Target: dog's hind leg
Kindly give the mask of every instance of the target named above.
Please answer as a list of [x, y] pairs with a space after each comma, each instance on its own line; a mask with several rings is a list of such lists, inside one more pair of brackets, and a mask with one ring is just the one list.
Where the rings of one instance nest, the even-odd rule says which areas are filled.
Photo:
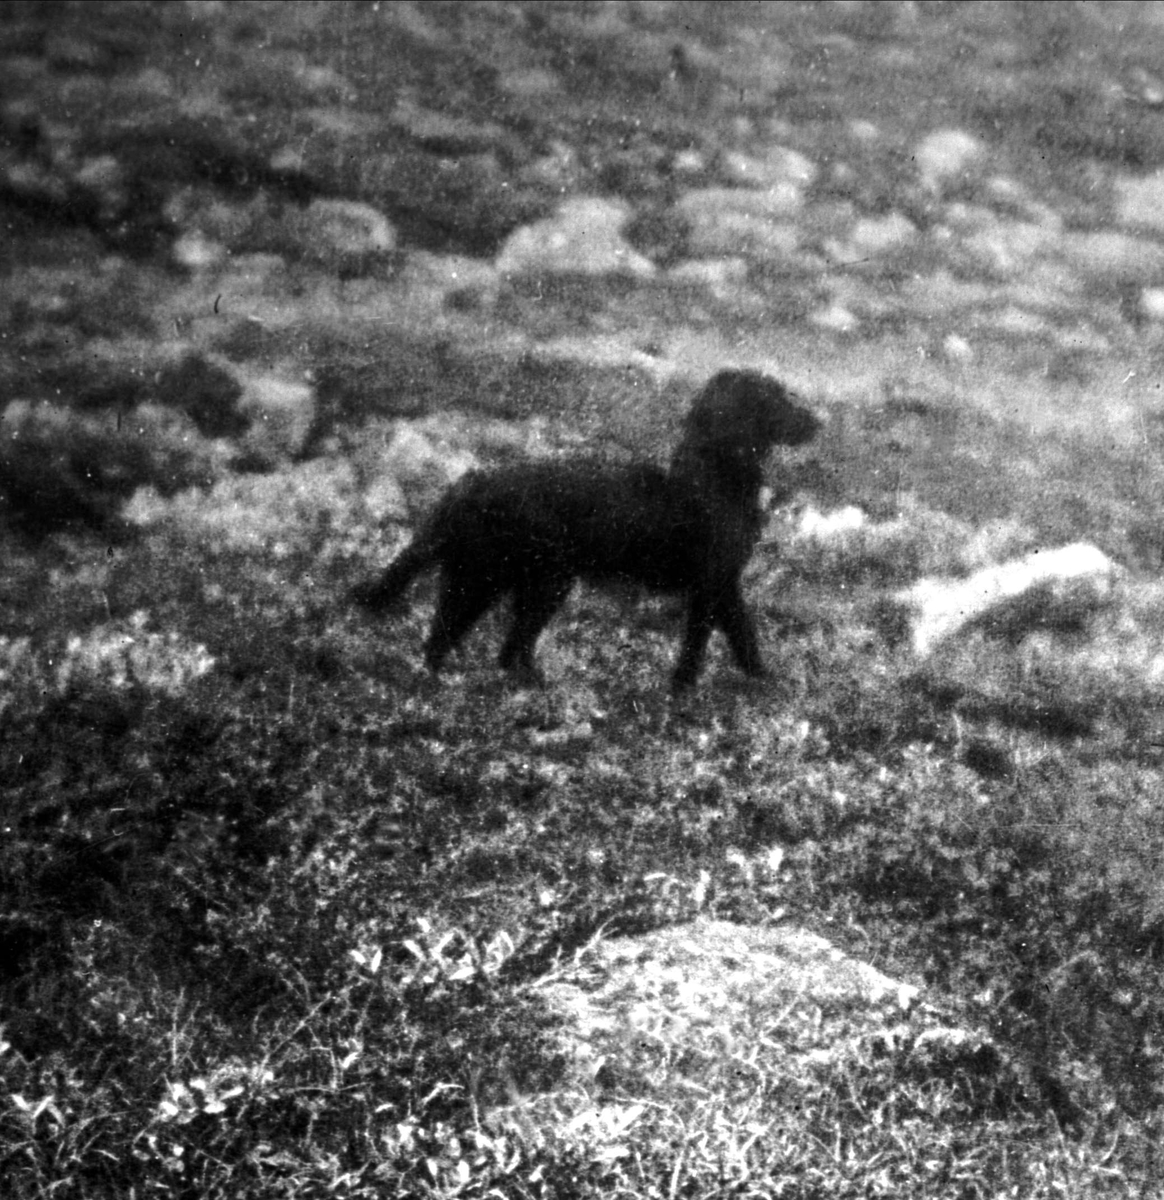
[[523, 583], [514, 593], [512, 625], [499, 654], [499, 663], [503, 669], [518, 671], [536, 678], [538, 674], [534, 656], [537, 639], [567, 596], [573, 581], [569, 576], [551, 575]]

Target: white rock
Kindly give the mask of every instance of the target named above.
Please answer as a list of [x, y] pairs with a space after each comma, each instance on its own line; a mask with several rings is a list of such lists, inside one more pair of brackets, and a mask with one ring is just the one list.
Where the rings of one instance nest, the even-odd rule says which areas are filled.
[[954, 129], [945, 129], [931, 132], [914, 149], [914, 159], [922, 182], [932, 190], [938, 191], [946, 181], [962, 176], [984, 153], [985, 147], [979, 140], [965, 131]]
[[710, 293], [720, 299], [734, 294], [747, 283], [748, 261], [740, 256], [714, 259], [689, 260], [676, 264], [668, 273], [668, 278], [675, 282], [705, 287]]
[[1150, 239], [1114, 232], [1066, 232], [1057, 239], [1058, 250], [1072, 267], [1089, 275], [1120, 282], [1141, 282], [1147, 285], [1157, 282], [1164, 270], [1164, 247]]
[[498, 80], [498, 86], [504, 93], [525, 97], [548, 96], [561, 90], [561, 79], [552, 71], [536, 68], [518, 69], [503, 73]]
[[444, 305], [450, 297], [458, 297], [464, 301], [474, 301], [487, 305], [495, 299], [500, 283], [499, 274], [491, 262], [465, 256], [436, 254], [424, 251], [415, 251], [410, 254], [398, 277], [409, 298], [410, 305], [415, 302], [418, 312], [426, 306], [437, 310]]
[[901, 248], [916, 239], [918, 232], [916, 226], [901, 213], [891, 213], [882, 218], [866, 218], [858, 221], [851, 231], [848, 241], [854, 257], [864, 257], [883, 254]]
[[324, 262], [357, 260], [387, 253], [396, 247], [396, 233], [388, 219], [374, 207], [360, 202], [337, 199], [315, 199], [292, 223], [305, 255]]
[[1164, 287], [1144, 288], [1140, 297], [1140, 310], [1146, 318], [1153, 321], [1164, 321]]
[[496, 261], [497, 270], [507, 275], [554, 273], [597, 275], [628, 275], [639, 278], [651, 277], [657, 270], [651, 261], [636, 251], [622, 236], [622, 230], [630, 216], [630, 208], [620, 201], [593, 197], [579, 197], [564, 201], [555, 216], [515, 230], [504, 243]]
[[1116, 565], [1093, 544], [1077, 543], [1055, 549], [1036, 551], [1023, 557], [983, 568], [965, 579], [927, 578], [896, 594], [893, 599], [906, 618], [912, 650], [920, 657], [928, 656], [938, 645], [968, 628], [982, 625], [1023, 599], [1022, 618], [1031, 628], [1053, 614], [1068, 611], [1085, 614], [1099, 608], [1110, 599], [1118, 573]]
[[1116, 216], [1118, 222], [1124, 225], [1155, 230], [1164, 230], [1164, 170], [1159, 170], [1151, 175], [1144, 177], [1125, 176], [1114, 181]]
[[867, 524], [867, 516], [860, 508], [851, 505], [824, 513], [812, 506], [805, 509], [798, 518], [794, 532], [795, 537], [823, 541], [831, 540], [862, 528]]
[[398, 481], [390, 475], [385, 474], [372, 480], [363, 494], [363, 502], [366, 515], [374, 523], [378, 525], [389, 519], [400, 520], [406, 519], [409, 513], [409, 507], [403, 490]]
[[819, 328], [836, 333], [846, 333], [854, 331], [859, 325], [859, 321], [855, 314], [838, 302], [835, 302], [829, 306], [815, 311], [809, 315], [808, 321]]
[[879, 128], [874, 122], [862, 119], [855, 119], [850, 121], [847, 127], [849, 135], [858, 142], [871, 143], [878, 140], [882, 134]]
[[964, 242], [965, 247], [978, 264], [998, 274], [1012, 275], [1024, 269], [1031, 260], [1043, 253], [1048, 253], [1055, 248], [1057, 241], [1056, 232], [1043, 226], [1029, 222], [1000, 221], [969, 235]]
[[222, 264], [228, 258], [228, 252], [225, 246], [208, 238], [199, 231], [184, 234], [176, 239], [171, 248], [172, 257], [177, 264], [196, 273], [212, 269]]
[[697, 189], [684, 194], [676, 204], [677, 211], [689, 223], [688, 246], [694, 255], [706, 257], [744, 255], [758, 259], [786, 259], [796, 255], [801, 236], [793, 220], [804, 205], [801, 188], [788, 182], [765, 190], [726, 188]]
[[682, 174], [699, 174], [706, 170], [707, 164], [704, 155], [699, 151], [693, 148], [689, 148], [679, 152], [673, 161], [672, 168], [675, 173]]
[[802, 153], [782, 147], [776, 147], [759, 157], [747, 155], [737, 151], [726, 152], [721, 158], [720, 169], [726, 179], [735, 184], [760, 188], [770, 188], [788, 184], [798, 187], [808, 187], [818, 174], [815, 164]]
[[387, 446], [379, 446], [373, 441], [360, 456], [360, 473], [364, 478], [365, 505], [369, 512], [398, 517], [407, 513], [417, 516], [428, 511], [448, 487], [468, 471], [479, 465], [475, 456], [468, 450], [444, 445], [417, 427], [419, 423], [397, 423]]
[[241, 377], [243, 393], [238, 402], [238, 411], [251, 418], [252, 424], [242, 440], [243, 450], [263, 460], [274, 462], [292, 457], [301, 451], [311, 431], [316, 415], [316, 399], [313, 387], [308, 382], [275, 375]]

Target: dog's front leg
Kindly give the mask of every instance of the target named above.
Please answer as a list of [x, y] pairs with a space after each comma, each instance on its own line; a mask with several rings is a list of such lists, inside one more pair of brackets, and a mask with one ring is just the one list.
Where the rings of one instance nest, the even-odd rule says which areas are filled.
[[746, 673], [753, 676], [762, 675], [765, 671], [754, 622], [746, 606], [738, 584], [727, 594], [721, 598], [716, 608], [716, 623], [723, 630], [739, 667]]

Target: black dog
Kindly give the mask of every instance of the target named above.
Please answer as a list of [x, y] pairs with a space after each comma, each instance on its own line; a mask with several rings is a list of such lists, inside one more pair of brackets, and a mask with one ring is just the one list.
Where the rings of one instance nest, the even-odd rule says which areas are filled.
[[781, 384], [756, 372], [732, 371], [718, 373], [693, 402], [668, 471], [646, 464], [623, 466], [588, 460], [534, 462], [491, 472], [472, 472], [447, 491], [424, 528], [378, 579], [355, 588], [354, 599], [372, 610], [385, 610], [399, 599], [415, 576], [436, 566], [442, 570], [439, 597], [426, 648], [426, 663], [435, 672], [476, 621], [505, 594], [512, 594], [513, 621], [498, 658], [502, 667], [535, 675], [534, 643], [578, 579], [635, 581], [657, 591], [685, 593], [688, 607], [685, 638], [672, 683], [677, 690], [695, 682], [714, 626], [722, 629], [741, 669], [754, 676], [764, 671], [755, 631], [743, 600], [740, 578], [764, 523], [760, 504], [763, 460], [775, 444], [800, 445], [814, 436], [820, 424]]

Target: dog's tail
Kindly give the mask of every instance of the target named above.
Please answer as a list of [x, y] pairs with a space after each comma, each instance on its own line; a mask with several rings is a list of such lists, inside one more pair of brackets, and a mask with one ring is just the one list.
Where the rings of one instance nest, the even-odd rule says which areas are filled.
[[450, 526], [455, 523], [455, 513], [460, 507], [465, 489], [471, 486], [475, 473], [470, 473], [463, 481], [446, 492], [434, 511], [406, 549], [401, 552], [380, 575], [355, 586], [349, 594], [352, 601], [373, 612], [385, 612], [399, 603], [416, 577], [440, 565], [447, 546]]
[[385, 571], [379, 576], [356, 585], [349, 594], [353, 602], [373, 612], [384, 612], [398, 604], [414, 579], [435, 565], [437, 561], [432, 546], [426, 543], [426, 539], [419, 537], [391, 562]]

